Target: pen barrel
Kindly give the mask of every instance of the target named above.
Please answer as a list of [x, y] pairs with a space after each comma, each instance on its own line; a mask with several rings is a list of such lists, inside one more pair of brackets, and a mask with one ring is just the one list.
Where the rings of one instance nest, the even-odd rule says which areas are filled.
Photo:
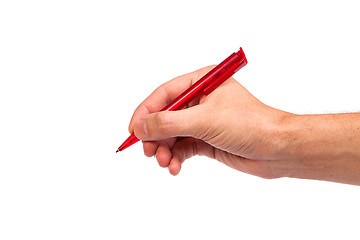
[[247, 64], [247, 60], [242, 48], [237, 52], [232, 54], [222, 62], [210, 71], [170, 103], [161, 110], [162, 111], [166, 110], [170, 111], [179, 110], [201, 95], [208, 95], [220, 85], [229, 78], [235, 73]]
[[[184, 92], [165, 107], [161, 111], [167, 110], [172, 111], [176, 110], [180, 110], [196, 98], [203, 94], [207, 95], [229, 78], [236, 72], [240, 69], [247, 64], [246, 57], [241, 47], [238, 52], [234, 53], [210, 71]], [[132, 133], [124, 143], [119, 147], [117, 152], [125, 149], [140, 140]]]

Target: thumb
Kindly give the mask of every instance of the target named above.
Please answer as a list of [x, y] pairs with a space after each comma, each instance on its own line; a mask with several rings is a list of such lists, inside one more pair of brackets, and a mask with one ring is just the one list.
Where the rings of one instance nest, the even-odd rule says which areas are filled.
[[168, 138], [172, 137], [183, 136], [188, 136], [195, 137], [200, 136], [205, 126], [205, 122], [206, 118], [203, 113], [202, 107], [198, 105], [183, 110], [175, 111], [164, 111], [150, 114], [139, 120], [135, 123], [134, 132], [136, 137], [142, 140], [159, 140]]

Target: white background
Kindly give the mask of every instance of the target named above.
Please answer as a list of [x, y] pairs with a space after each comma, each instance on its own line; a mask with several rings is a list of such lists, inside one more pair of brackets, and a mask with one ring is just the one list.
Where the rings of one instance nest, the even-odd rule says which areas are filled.
[[259, 99], [270, 106], [295, 113], [322, 113], [359, 111], [360, 47], [359, 25], [360, 17], [357, 1], [184, 1], [30, 1], [2, 0], [0, 7], [0, 239], [359, 239], [360, 188], [355, 186], [309, 180], [288, 179], [266, 180], [238, 172], [210, 159], [195, 157], [185, 162], [180, 174], [174, 178], [166, 170], [159, 167], [155, 159], [144, 157], [140, 143], [116, 155], [116, 149], [128, 135], [127, 126], [135, 107], [159, 85], [177, 76], [221, 61], [242, 46], [247, 56], [249, 64], [234, 77]]

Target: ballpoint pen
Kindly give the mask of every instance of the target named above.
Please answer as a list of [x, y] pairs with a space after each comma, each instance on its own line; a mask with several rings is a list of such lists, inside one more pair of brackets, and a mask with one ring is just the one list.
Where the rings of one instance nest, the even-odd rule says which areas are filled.
[[[193, 100], [201, 95], [207, 95], [210, 93], [240, 69], [247, 64], [247, 59], [241, 47], [239, 51], [232, 54], [205, 75], [171, 102], [159, 111], [164, 111], [166, 110], [171, 111], [180, 110]], [[116, 152], [122, 151], [128, 147], [139, 141], [139, 139], [132, 133], [117, 150]]]

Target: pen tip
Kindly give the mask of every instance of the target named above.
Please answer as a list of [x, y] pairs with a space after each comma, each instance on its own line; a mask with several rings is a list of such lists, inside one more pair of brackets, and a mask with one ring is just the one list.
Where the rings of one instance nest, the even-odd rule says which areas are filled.
[[116, 153], [120, 151], [118, 150], [116, 150]]

